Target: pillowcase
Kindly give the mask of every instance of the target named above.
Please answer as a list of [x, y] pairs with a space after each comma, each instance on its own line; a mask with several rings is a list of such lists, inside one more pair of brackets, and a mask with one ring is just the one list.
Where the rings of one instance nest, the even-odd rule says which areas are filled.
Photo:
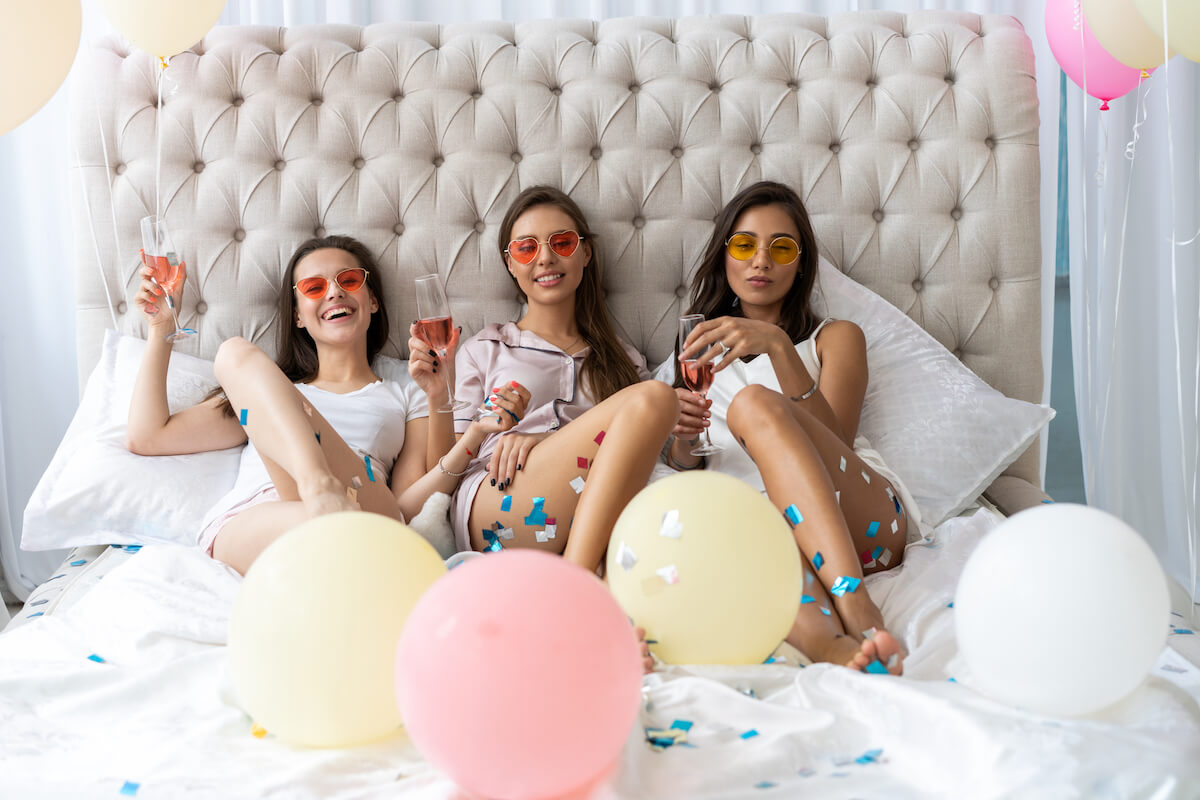
[[822, 258], [812, 300], [818, 315], [853, 321], [861, 327], [866, 338], [869, 379], [858, 432], [867, 438], [906, 485], [921, 510], [924, 522], [933, 528], [970, 506], [1005, 468], [1015, 461], [1031, 444], [1056, 413], [1050, 407], [1010, 398], [988, 385], [911, 318], [882, 297], [848, 277]]
[[[195, 543], [205, 514], [236, 482], [242, 447], [188, 455], [150, 457], [133, 454], [126, 447], [126, 425], [133, 388], [146, 341], [107, 330], [100, 359], [89, 378], [77, 412], [25, 509], [21, 548], [27, 550], [47, 550], [99, 544]], [[212, 362], [175, 351], [171, 356], [167, 382], [168, 405], [172, 413], [198, 403], [216, 384]], [[381, 379], [410, 383], [406, 362], [380, 355], [373, 366]]]
[[[21, 547], [26, 550], [45, 550], [99, 544], [196, 543], [202, 519], [210, 507], [233, 486], [238, 470], [241, 448], [178, 456], [150, 457], [135, 455], [126, 448], [125, 436], [129, 405], [145, 342], [107, 330], [99, 362], [89, 378], [77, 412], [25, 509]], [[175, 351], [171, 357], [167, 383], [168, 403], [172, 413], [199, 402], [216, 385], [211, 362]]]

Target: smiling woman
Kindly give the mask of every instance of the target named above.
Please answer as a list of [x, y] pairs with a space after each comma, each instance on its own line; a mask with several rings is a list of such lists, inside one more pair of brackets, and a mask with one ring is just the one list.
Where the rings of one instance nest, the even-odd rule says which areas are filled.
[[[286, 531], [312, 517], [343, 510], [368, 510], [402, 521], [415, 515], [434, 491], [451, 491], [458, 482], [454, 473], [488, 433], [504, 430], [509, 421], [490, 417], [472, 423], [457, 445], [449, 439], [449, 419], [428, 422], [428, 401], [445, 399], [446, 385], [436, 374], [436, 359], [411, 359], [409, 369], [415, 383], [405, 386], [378, 378], [371, 365], [389, 336], [380, 274], [368, 250], [352, 237], [330, 236], [305, 241], [290, 259], [279, 308], [282, 338], [278, 363], [242, 337], [225, 341], [218, 351], [214, 368], [221, 387], [196, 406], [171, 414], [166, 401], [166, 375], [171, 349], [163, 336], [150, 335], [130, 406], [128, 440], [131, 451], [146, 455], [194, 453], [246, 444], [235, 486], [207, 514], [198, 542], [212, 555], [244, 573], [260, 552]], [[136, 299], [152, 331], [168, 328], [172, 322], [158, 307], [164, 292], [146, 274]], [[173, 290], [181, 294], [187, 276], [185, 271]], [[414, 337], [409, 349], [423, 347]]]

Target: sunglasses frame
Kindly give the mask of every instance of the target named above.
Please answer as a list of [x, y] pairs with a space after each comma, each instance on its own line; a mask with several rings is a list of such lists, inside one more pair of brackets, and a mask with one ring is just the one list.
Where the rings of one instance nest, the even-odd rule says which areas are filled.
[[[549, 247], [554, 254], [561, 258], [568, 258], [574, 255], [586, 237], [573, 229], [552, 232], [545, 241], [539, 241], [533, 236], [510, 240], [509, 246], [504, 249], [504, 255], [523, 265], [528, 265], [536, 259], [543, 245]], [[574, 234], [576, 238], [575, 246], [569, 254], [561, 254], [554, 250], [550, 243], [550, 239], [556, 236], [568, 233]], [[532, 240], [536, 242], [537, 248], [528, 261], [522, 261], [510, 251], [513, 244], [519, 242], [527, 241]]]
[[[366, 268], [360, 267], [354, 267], [341, 270], [335, 274], [333, 281], [344, 291], [351, 293], [357, 292], [366, 286], [369, 272]], [[293, 289], [309, 299], [317, 299], [327, 291], [330, 284], [329, 279], [323, 276], [309, 276], [311, 277], [302, 279], [302, 281], [306, 281], [314, 279], [319, 279], [324, 282], [319, 292], [311, 295], [300, 289], [299, 282], [293, 285]], [[354, 271], [362, 271], [362, 285], [354, 289], [348, 289], [341, 283], [340, 278], [343, 274]]]
[[[780, 266], [786, 266], [796, 262], [799, 258], [803, 251], [801, 244], [791, 236], [781, 235], [773, 238], [767, 244], [768, 256], [773, 263]], [[752, 261], [761, 247], [758, 238], [748, 233], [734, 233], [725, 242], [725, 250], [728, 255], [741, 263]], [[730, 242], [738, 236], [747, 236], [755, 240], [756, 246], [754, 253], [744, 259], [739, 258], [730, 251]], [[771, 255], [771, 246], [780, 239], [792, 242], [796, 248], [796, 256], [788, 262], [780, 262]]]

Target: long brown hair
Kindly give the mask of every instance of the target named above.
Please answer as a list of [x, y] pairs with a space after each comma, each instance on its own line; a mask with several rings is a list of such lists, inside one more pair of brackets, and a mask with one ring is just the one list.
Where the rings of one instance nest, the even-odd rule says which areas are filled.
[[[372, 254], [364, 244], [350, 236], [331, 235], [309, 239], [301, 244], [290, 258], [284, 276], [284, 284], [281, 288], [276, 317], [280, 327], [280, 337], [276, 364], [292, 383], [308, 383], [318, 375], [319, 363], [316, 345], [308, 331], [295, 325], [296, 305], [293, 287], [295, 269], [301, 260], [317, 250], [330, 248], [344, 251], [354, 257], [359, 266], [367, 270], [367, 286], [377, 303], [378, 308], [371, 316], [366, 342], [368, 363], [372, 363], [387, 342], [389, 334], [389, 322], [383, 295], [382, 274]], [[235, 416], [231, 405], [226, 398], [220, 407], [229, 416]], [[210, 394], [210, 398], [223, 393], [219, 387]]]
[[[591, 245], [591, 262], [583, 272], [581, 282], [575, 294], [575, 309], [576, 323], [585, 342], [591, 348], [583, 363], [582, 374], [593, 400], [598, 403], [625, 387], [639, 382], [640, 377], [634, 364], [622, 346], [613, 328], [604, 300], [598, 242], [580, 208], [568, 195], [551, 186], [540, 185], [527, 188], [518, 195], [508, 210], [500, 226], [498, 244], [502, 259], [517, 219], [533, 206], [548, 205], [557, 207], [570, 217], [580, 237]], [[527, 301], [515, 277], [510, 273], [523, 302]]]
[[[705, 248], [693, 281], [688, 314], [702, 314], [708, 319], [723, 316], [744, 316], [740, 303], [729, 285], [726, 273], [726, 241], [732, 233], [737, 220], [749, 208], [779, 204], [788, 214], [798, 229], [801, 249], [797, 274], [792, 286], [784, 298], [780, 314], [780, 324], [795, 345], [812, 334], [819, 322], [809, 305], [818, 265], [817, 245], [808, 214], [799, 196], [787, 185], [770, 181], [760, 181], [742, 190], [727, 203], [715, 220], [712, 234]], [[682, 385], [682, 379], [677, 370], [676, 385]], [[679, 352], [679, 345], [676, 341], [676, 356]]]

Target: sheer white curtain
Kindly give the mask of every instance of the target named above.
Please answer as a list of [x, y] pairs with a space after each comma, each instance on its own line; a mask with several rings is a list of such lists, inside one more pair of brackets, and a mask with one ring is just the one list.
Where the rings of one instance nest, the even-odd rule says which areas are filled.
[[[18, 550], [22, 511], [70, 421], [77, 399], [72, 268], [65, 258], [76, 250], [65, 197], [69, 191], [66, 88], [49, 105], [15, 131], [0, 138], [0, 240], [5, 246], [4, 274], [9, 304], [0, 320], [0, 428], [4, 450], [0, 454], [0, 560], [9, 589], [22, 598], [56, 566], [60, 554], [29, 553]], [[1044, 39], [1042, 0], [812, 0], [804, 3], [782, 0], [229, 0], [219, 24], [297, 25], [319, 23], [365, 24], [400, 20], [450, 22], [483, 19], [522, 20], [551, 17], [603, 18], [640, 15], [679, 16], [727, 13], [753, 15], [802, 11], [819, 15], [859, 10], [956, 10], [1013, 15], [1022, 21], [1035, 45], [1043, 124], [1042, 128], [1043, 352], [1048, 400], [1053, 303], [1056, 141], [1059, 99], [1058, 70]], [[110, 30], [94, 0], [84, 0], [84, 42]]]
[[1072, 324], [1076, 389], [1088, 504], [1108, 510], [1138, 529], [1158, 553], [1169, 573], [1198, 600], [1197, 472], [1200, 371], [1200, 238], [1200, 158], [1197, 147], [1200, 131], [1200, 65], [1177, 56], [1105, 113], [1072, 84], [1069, 90]]

